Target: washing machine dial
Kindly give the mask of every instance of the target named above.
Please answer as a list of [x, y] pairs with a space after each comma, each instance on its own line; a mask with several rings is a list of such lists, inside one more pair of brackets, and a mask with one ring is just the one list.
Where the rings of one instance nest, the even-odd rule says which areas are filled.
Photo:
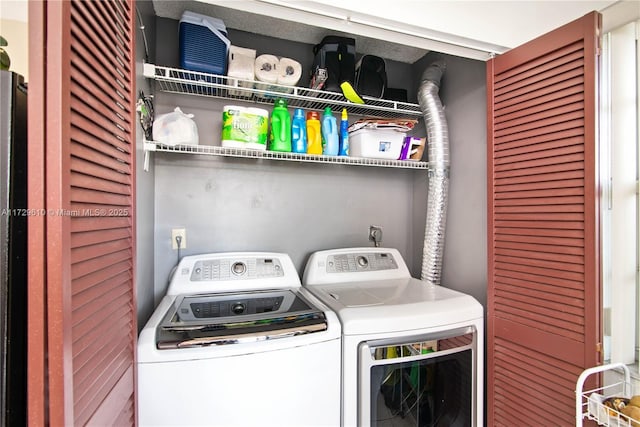
[[231, 269], [234, 275], [241, 275], [245, 273], [247, 268], [245, 263], [241, 262], [236, 262], [232, 265]]
[[236, 315], [239, 315], [244, 313], [246, 309], [246, 305], [243, 303], [239, 302], [237, 303], [233, 303], [231, 308], [232, 312]]

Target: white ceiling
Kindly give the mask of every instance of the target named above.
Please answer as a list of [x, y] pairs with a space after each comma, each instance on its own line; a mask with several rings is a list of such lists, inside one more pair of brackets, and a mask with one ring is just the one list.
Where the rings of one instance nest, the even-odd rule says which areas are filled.
[[[640, 0], [441, 0], [252, 0], [153, 0], [158, 15], [179, 20], [183, 10], [192, 10], [206, 13], [213, 3], [224, 6], [221, 10], [228, 11], [228, 27], [252, 32], [287, 38], [294, 33], [301, 42], [316, 43], [326, 34], [343, 32], [356, 37], [359, 53], [377, 53], [388, 58], [410, 63], [421, 57], [428, 50], [447, 51], [435, 44], [409, 37], [394, 39], [394, 35], [366, 28], [359, 33], [354, 29], [358, 26], [348, 20], [354, 17], [386, 22], [389, 26], [403, 28], [411, 32], [416, 29], [429, 31], [431, 35], [467, 44], [471, 41], [484, 44], [484, 50], [499, 52], [512, 48], [595, 10], [603, 13], [603, 29], [607, 31], [635, 19], [640, 19]], [[282, 5], [343, 16], [342, 23], [335, 20], [324, 25], [317, 22], [301, 22], [296, 26], [295, 22], [263, 18], [259, 20], [246, 20], [246, 12], [253, 12], [266, 6], [277, 7]], [[28, 0], [0, 0], [0, 19], [28, 22]], [[467, 56], [463, 50], [459, 55], [474, 57], [473, 51]]]
[[[425, 28], [509, 48], [515, 47], [551, 30], [574, 20], [594, 10], [600, 11], [617, 2], [613, 0], [589, 0], [573, 1], [559, 0], [511, 1], [480, 1], [406, 0], [402, 1], [376, 0], [323, 0], [321, 4], [329, 7], [349, 9], [361, 13]], [[640, 9], [640, 2], [635, 2]], [[310, 1], [309, 4], [321, 2]]]
[[487, 60], [492, 53], [500, 53], [574, 20], [594, 10], [602, 12], [625, 3], [633, 10], [637, 7], [640, 19], [640, 0], [522, 0], [518, 1], [452, 0], [214, 0], [152, 0], [157, 16], [179, 20], [184, 9], [222, 19], [227, 27], [288, 40], [294, 35], [297, 41], [315, 45], [327, 34], [348, 35], [356, 39], [357, 52], [375, 54], [400, 62], [413, 63], [430, 50], [476, 59]]

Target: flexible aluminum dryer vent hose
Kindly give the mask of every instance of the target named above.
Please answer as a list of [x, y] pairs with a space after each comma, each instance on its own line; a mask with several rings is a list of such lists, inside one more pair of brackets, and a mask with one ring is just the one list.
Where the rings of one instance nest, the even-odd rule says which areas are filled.
[[418, 91], [418, 100], [424, 117], [427, 134], [427, 141], [428, 159], [430, 163], [428, 178], [428, 191], [427, 210], [421, 279], [439, 286], [441, 281], [446, 219], [448, 200], [449, 174], [450, 161], [449, 156], [448, 128], [442, 104], [438, 94], [441, 79], [446, 67], [444, 61], [435, 61], [424, 71]]

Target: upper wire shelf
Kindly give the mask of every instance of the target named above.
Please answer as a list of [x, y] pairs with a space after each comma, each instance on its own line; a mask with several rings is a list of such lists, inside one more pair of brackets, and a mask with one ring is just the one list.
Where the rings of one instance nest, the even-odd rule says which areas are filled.
[[422, 112], [418, 104], [367, 97], [362, 97], [366, 104], [356, 104], [349, 101], [340, 93], [298, 87], [273, 84], [256, 81], [161, 66], [150, 64], [144, 64], [144, 76], [157, 82], [161, 91], [184, 94], [237, 100], [262, 104], [272, 104], [276, 98], [285, 98], [289, 107], [321, 111], [328, 107], [335, 111], [347, 107], [350, 114], [362, 116], [382, 118], [413, 118], [422, 116]]

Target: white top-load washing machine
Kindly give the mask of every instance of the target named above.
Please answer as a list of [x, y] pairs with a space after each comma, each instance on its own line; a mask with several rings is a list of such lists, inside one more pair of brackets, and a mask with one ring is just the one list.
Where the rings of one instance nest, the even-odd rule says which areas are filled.
[[300, 285], [300, 279], [289, 256], [281, 253], [220, 253], [184, 257], [175, 270], [167, 293], [139, 335], [137, 356], [139, 426], [171, 425], [176, 426], [214, 425], [225, 426], [337, 426], [340, 421], [340, 391], [341, 335], [340, 324], [333, 312]]
[[303, 285], [332, 309], [341, 321], [343, 334], [342, 425], [347, 426], [385, 426], [389, 425], [424, 426], [482, 426], [483, 420], [483, 308], [473, 297], [441, 286], [432, 285], [411, 277], [406, 264], [397, 250], [385, 248], [349, 248], [316, 252], [309, 258], [303, 277]]

